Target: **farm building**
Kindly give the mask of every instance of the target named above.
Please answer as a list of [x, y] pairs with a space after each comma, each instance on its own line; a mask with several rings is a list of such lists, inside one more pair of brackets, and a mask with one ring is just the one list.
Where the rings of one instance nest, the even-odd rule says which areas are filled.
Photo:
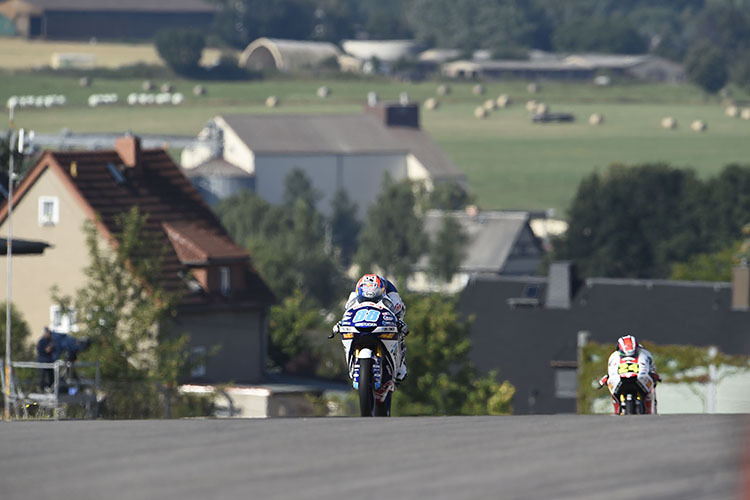
[[425, 182], [429, 190], [435, 183], [450, 181], [465, 185], [465, 176], [452, 161], [419, 127], [419, 109], [417, 105], [381, 104], [365, 108], [366, 112], [359, 114], [295, 115], [224, 115], [215, 117], [199, 135], [204, 138], [183, 150], [181, 162], [185, 171], [207, 200], [212, 202], [236, 192], [237, 184], [251, 188], [266, 201], [277, 204], [282, 201], [285, 177], [296, 169], [302, 170], [322, 196], [317, 209], [329, 214], [331, 200], [339, 190], [344, 190], [358, 203], [361, 217], [380, 192], [385, 174], [396, 180], [408, 179]]
[[7, 0], [0, 4], [0, 14], [12, 21], [18, 34], [27, 38], [63, 39], [72, 40], [88, 40], [92, 38], [113, 39], [150, 39], [160, 30], [167, 28], [187, 28], [204, 29], [209, 28], [217, 7], [201, 0], [163, 0], [159, 2], [143, 0]]
[[329, 59], [337, 59], [341, 53], [337, 46], [332, 43], [264, 38], [257, 39], [250, 43], [240, 56], [239, 61], [239, 66], [257, 70], [263, 70], [274, 69], [280, 71], [293, 71], [316, 66]]

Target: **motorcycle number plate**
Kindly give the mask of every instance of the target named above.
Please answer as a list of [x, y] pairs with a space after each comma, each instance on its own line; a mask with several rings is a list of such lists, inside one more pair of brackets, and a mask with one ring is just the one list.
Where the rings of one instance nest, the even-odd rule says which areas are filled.
[[631, 362], [625, 362], [619, 364], [618, 371], [618, 375], [631, 376], [634, 374], [637, 375], [640, 370], [639, 364]]

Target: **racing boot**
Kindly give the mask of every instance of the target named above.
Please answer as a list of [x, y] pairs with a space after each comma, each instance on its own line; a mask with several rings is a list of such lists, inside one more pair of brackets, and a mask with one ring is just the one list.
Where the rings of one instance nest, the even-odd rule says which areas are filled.
[[405, 337], [401, 336], [400, 341], [401, 352], [402, 352], [401, 364], [396, 372], [395, 379], [397, 385], [404, 381], [407, 376], [406, 357], [406, 348], [404, 338]]

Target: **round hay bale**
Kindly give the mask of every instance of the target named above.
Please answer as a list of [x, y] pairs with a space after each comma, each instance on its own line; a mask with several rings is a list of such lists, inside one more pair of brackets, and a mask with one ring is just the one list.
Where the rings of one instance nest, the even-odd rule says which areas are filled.
[[161, 85], [160, 89], [162, 93], [171, 93], [173, 90], [173, 86], [170, 82], [166, 82]]
[[330, 94], [330, 89], [326, 86], [322, 86], [318, 88], [316, 93], [319, 98], [327, 98]]
[[598, 113], [594, 113], [590, 115], [589, 120], [589, 124], [594, 125], [599, 125], [603, 123], [604, 122], [604, 118], [602, 114]]
[[549, 106], [545, 103], [539, 102], [541, 103], [538, 103], [534, 110], [536, 114], [539, 114], [544, 115], [548, 113], [550, 109], [549, 110]]
[[450, 85], [446, 84], [442, 84], [437, 87], [437, 94], [440, 96], [445, 96], [450, 94], [451, 93], [451, 89]]
[[677, 120], [672, 117], [664, 117], [661, 121], [661, 127], [667, 129], [673, 129], [677, 128]]
[[527, 85], [527, 92], [531, 94], [535, 94], [539, 92], [541, 88], [539, 84], [535, 82], [532, 82]]
[[485, 91], [486, 91], [485, 87], [481, 84], [477, 84], [473, 86], [472, 90], [473, 94], [478, 96], [480, 95], [484, 95]]
[[438, 108], [439, 106], [439, 101], [435, 98], [430, 97], [432, 98], [429, 98], [425, 101], [424, 106], [427, 110], [434, 110]]
[[483, 104], [483, 106], [486, 110], [491, 111], [497, 109], [497, 105], [494, 99], [487, 99]]
[[530, 100], [529, 102], [528, 100], [525, 106], [527, 111], [532, 112], [534, 112], [536, 109], [538, 104], [537, 101], [533, 100]]
[[750, 108], [743, 108], [740, 113], [740, 117], [745, 120], [750, 120]]
[[279, 99], [275, 96], [270, 96], [266, 98], [265, 103], [266, 107], [273, 108], [278, 106], [279, 104]]
[[499, 108], [504, 108], [508, 107], [511, 103], [511, 101], [510, 97], [506, 94], [502, 94], [496, 99], [496, 103]]
[[474, 111], [474, 116], [479, 119], [485, 119], [488, 115], [489, 114], [487, 110], [482, 106], [478, 106]]
[[193, 91], [193, 95], [196, 96], [202, 96], [206, 94], [206, 88], [202, 85], [198, 85], [194, 86]]
[[79, 86], [85, 88], [86, 88], [90, 87], [92, 83], [92, 79], [88, 76], [84, 76], [79, 79]]
[[707, 124], [702, 120], [694, 120], [691, 124], [691, 126], [690, 126], [693, 131], [700, 132], [707, 130]]
[[739, 114], [739, 110], [737, 106], [733, 105], [732, 105], [725, 108], [725, 115], [732, 118], [736, 118]]
[[141, 87], [144, 92], [150, 92], [154, 90], [154, 86], [153, 82], [149, 80], [145, 80], [144, 82], [143, 80]]

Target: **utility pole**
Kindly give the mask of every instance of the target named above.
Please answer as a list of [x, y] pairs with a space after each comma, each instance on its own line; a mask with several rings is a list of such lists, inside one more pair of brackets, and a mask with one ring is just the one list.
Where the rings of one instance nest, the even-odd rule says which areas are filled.
[[[9, 119], [11, 132], [9, 140], [9, 161], [8, 184], [8, 222], [6, 287], [6, 340], [5, 361], [4, 365], [5, 373], [5, 379], [4, 416], [6, 421], [10, 419], [10, 401], [11, 369], [11, 302], [12, 242], [12, 218], [13, 198], [14, 176], [14, 158], [13, 147], [14, 141], [13, 127], [14, 107], [11, 107]], [[18, 149], [22, 151], [23, 137], [23, 129], [19, 137], [19, 142], [22, 146]]]

